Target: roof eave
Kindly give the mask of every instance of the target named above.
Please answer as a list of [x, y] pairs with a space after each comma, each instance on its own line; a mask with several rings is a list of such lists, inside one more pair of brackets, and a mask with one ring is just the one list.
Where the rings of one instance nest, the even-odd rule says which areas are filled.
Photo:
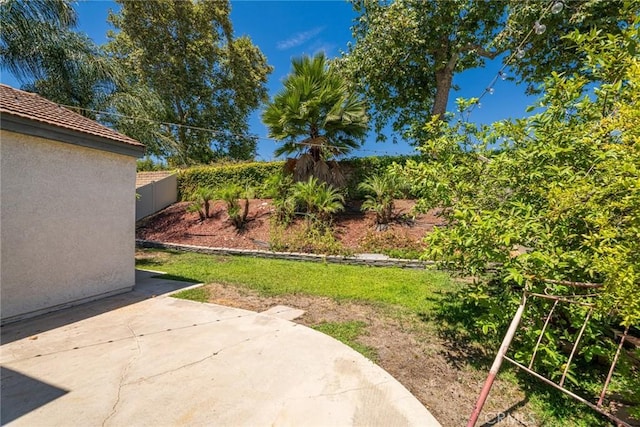
[[0, 129], [43, 138], [85, 147], [114, 153], [139, 158], [143, 156], [146, 148], [142, 145], [137, 146], [123, 142], [62, 127], [10, 114], [6, 112], [2, 112], [0, 122]]

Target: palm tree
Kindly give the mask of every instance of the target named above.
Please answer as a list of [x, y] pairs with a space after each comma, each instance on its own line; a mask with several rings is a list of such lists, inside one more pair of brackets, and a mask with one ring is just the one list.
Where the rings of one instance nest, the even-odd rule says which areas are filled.
[[[0, 46], [1, 68], [10, 71], [23, 84], [23, 89], [37, 93], [55, 102], [80, 107], [84, 109], [99, 109], [105, 104], [108, 94], [114, 89], [118, 71], [112, 62], [101, 51], [87, 35], [72, 31], [76, 24], [77, 16], [69, 0], [4, 0], [0, 5], [0, 17], [2, 24], [0, 35]], [[95, 114], [81, 109], [82, 114], [95, 118]]]
[[275, 152], [275, 156], [297, 154], [301, 154], [299, 158], [289, 164], [297, 181], [305, 181], [310, 176], [314, 176], [323, 181], [336, 185], [342, 184], [342, 177], [335, 162], [330, 162], [335, 156], [343, 155], [360, 146], [362, 141], [368, 130], [368, 119], [364, 102], [353, 91], [349, 90], [347, 83], [327, 61], [322, 52], [313, 57], [303, 56], [292, 61], [293, 70], [285, 79], [283, 88], [263, 112], [262, 119], [269, 129], [269, 136], [284, 142]]
[[396, 175], [387, 172], [383, 174], [371, 176], [359, 184], [358, 188], [366, 193], [365, 200], [362, 205], [362, 209], [375, 212], [376, 216], [376, 229], [380, 231], [386, 229], [388, 224], [392, 221], [394, 209], [394, 199], [401, 194], [401, 191], [404, 187], [399, 179]]

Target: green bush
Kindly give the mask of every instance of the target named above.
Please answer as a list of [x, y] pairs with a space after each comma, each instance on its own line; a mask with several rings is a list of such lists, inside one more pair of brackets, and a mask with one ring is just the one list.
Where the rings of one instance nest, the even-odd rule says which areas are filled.
[[[341, 167], [343, 167], [348, 178], [345, 192], [347, 199], [356, 200], [360, 200], [364, 198], [367, 192], [359, 187], [360, 183], [366, 180], [367, 177], [375, 175], [384, 175], [393, 164], [404, 166], [408, 161], [419, 162], [424, 162], [426, 158], [421, 155], [406, 155], [402, 156], [385, 156], [377, 157], [375, 156], [363, 158], [354, 158], [346, 160], [340, 162]], [[413, 198], [417, 198], [417, 195], [409, 190], [406, 197]]]
[[[217, 190], [232, 183], [244, 187], [248, 186], [256, 189], [256, 197], [263, 198], [270, 197], [270, 193], [265, 185], [270, 177], [283, 171], [285, 162], [281, 161], [261, 162], [226, 164], [207, 166], [198, 166], [178, 171], [178, 183], [179, 197], [183, 200], [187, 200], [192, 193], [199, 187], [210, 187]], [[360, 199], [364, 198], [364, 192], [358, 189], [358, 185], [369, 175], [383, 175], [392, 164], [404, 165], [408, 160], [421, 161], [422, 156], [385, 156], [381, 157], [354, 158], [338, 162], [348, 180], [343, 192], [347, 199]], [[407, 196], [412, 198], [416, 195], [410, 191]]]
[[[261, 189], [268, 178], [282, 170], [284, 162], [255, 162], [251, 163], [230, 164], [210, 166], [198, 166], [182, 170], [178, 172], [178, 186], [179, 196], [182, 200], [186, 200], [198, 187], [209, 187], [217, 190], [230, 185], [237, 185], [243, 188], [248, 186], [252, 188]], [[255, 197], [265, 197], [264, 190], [259, 190]]]

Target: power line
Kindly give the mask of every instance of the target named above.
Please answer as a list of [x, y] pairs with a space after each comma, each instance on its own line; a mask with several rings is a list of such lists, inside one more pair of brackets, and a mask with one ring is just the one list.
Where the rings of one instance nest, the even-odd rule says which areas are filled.
[[[81, 107], [62, 104], [58, 104], [59, 106], [80, 111], [92, 112], [98, 115], [107, 115], [134, 120], [139, 120], [158, 125], [171, 126], [193, 130], [210, 132], [216, 134], [230, 136], [240, 139], [250, 138], [277, 143], [281, 143], [277, 139], [250, 134], [240, 134], [234, 133], [224, 130], [187, 125], [156, 120], [143, 117], [130, 116], [118, 113], [93, 109]], [[398, 152], [367, 149], [363, 148], [358, 148], [354, 151], [380, 154], [385, 155], [397, 155]], [[330, 145], [322, 144], [321, 147], [338, 151], [341, 147]], [[314, 145], [308, 143], [291, 141], [292, 144], [302, 146], [309, 146]]]

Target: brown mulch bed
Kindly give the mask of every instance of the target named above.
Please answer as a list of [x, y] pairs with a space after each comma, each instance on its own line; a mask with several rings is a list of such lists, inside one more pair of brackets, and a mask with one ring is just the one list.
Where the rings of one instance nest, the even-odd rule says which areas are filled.
[[[200, 246], [248, 249], [270, 249], [271, 231], [270, 216], [273, 210], [270, 199], [252, 199], [249, 208], [249, 220], [244, 230], [238, 231], [230, 222], [223, 203], [217, 201], [213, 206], [213, 217], [201, 222], [197, 213], [187, 212], [188, 202], [177, 203], [154, 215], [139, 222], [136, 232], [136, 238], [140, 239]], [[376, 215], [371, 212], [361, 212], [359, 202], [348, 204], [344, 212], [337, 215], [334, 220], [334, 235], [346, 250], [356, 253], [373, 252], [380, 246], [384, 246], [385, 242], [399, 244], [418, 249], [423, 246], [422, 239], [434, 226], [442, 222], [435, 211], [411, 217], [411, 211], [416, 202], [409, 200], [397, 200], [396, 205], [397, 220], [385, 231], [376, 231], [374, 221]], [[298, 219], [290, 230], [295, 230], [301, 226], [302, 219]]]

